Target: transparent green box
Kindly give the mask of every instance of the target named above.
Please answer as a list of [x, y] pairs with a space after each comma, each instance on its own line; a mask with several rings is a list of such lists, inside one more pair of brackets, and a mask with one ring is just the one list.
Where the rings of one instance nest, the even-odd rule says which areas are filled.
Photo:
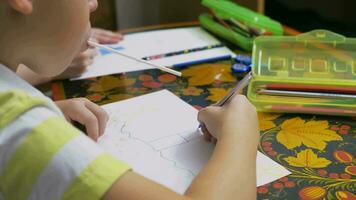
[[[253, 76], [248, 91], [248, 97], [259, 111], [272, 112], [308, 113], [317, 114], [356, 116], [356, 38], [347, 38], [341, 35], [325, 30], [316, 30], [296, 36], [262, 36], [255, 39], [253, 50], [253, 65], [252, 70]], [[292, 91], [298, 91], [299, 95], [279, 94], [277, 95], [266, 92], [273, 90]], [[308, 95], [303, 95], [306, 91]]]

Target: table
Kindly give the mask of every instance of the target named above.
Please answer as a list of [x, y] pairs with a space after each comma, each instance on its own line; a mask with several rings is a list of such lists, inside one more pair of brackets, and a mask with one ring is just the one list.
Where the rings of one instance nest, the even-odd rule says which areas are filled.
[[[321, 116], [294, 114], [277, 114], [259, 113], [261, 135], [259, 150], [291, 171], [291, 175], [282, 178], [271, 183], [257, 188], [258, 199], [352, 199], [356, 199], [356, 119], [345, 117]], [[199, 109], [214, 103], [220, 99], [232, 88], [241, 77], [232, 74], [230, 69], [231, 61], [222, 61], [218, 62], [201, 64], [182, 69], [184, 76], [179, 78], [155, 69], [121, 74], [112, 75], [71, 82], [67, 80], [53, 83], [52, 87], [55, 100], [78, 97], [85, 97], [96, 103], [101, 105], [141, 95], [163, 89], [167, 89], [174, 93], [186, 102]], [[249, 53], [236, 50], [240, 53], [248, 54]], [[194, 22], [188, 25], [195, 25]]]

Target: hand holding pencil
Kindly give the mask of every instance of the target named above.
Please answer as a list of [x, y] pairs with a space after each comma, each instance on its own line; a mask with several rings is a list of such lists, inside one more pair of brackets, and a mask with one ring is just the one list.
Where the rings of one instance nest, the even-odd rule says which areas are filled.
[[198, 117], [199, 122], [203, 124], [202, 129], [204, 137], [209, 141], [213, 142], [217, 142], [224, 139], [238, 141], [239, 145], [246, 145], [246, 148], [256, 148], [258, 141], [259, 135], [258, 126], [258, 122], [257, 113], [255, 108], [248, 100], [244, 95], [240, 95], [236, 94], [222, 107], [214, 106], [210, 106], [204, 109], [199, 112]]
[[[229, 103], [230, 101], [234, 101], [235, 97], [237, 99], [244, 99], [251, 105], [245, 105], [249, 108], [252, 104], [249, 103], [245, 96], [241, 95], [237, 95], [249, 84], [249, 80], [252, 78], [252, 74], [250, 71], [236, 86], [233, 90], [229, 92], [226, 96], [217, 103], [215, 105], [211, 106], [211, 109], [215, 109], [219, 108], [220, 109], [225, 108], [224, 105]], [[213, 136], [209, 133], [209, 129], [210, 128], [206, 127], [205, 123], [200, 120], [199, 120], [201, 124], [200, 125], [199, 127], [203, 133], [206, 139], [211, 141], [217, 139], [216, 137], [211, 137]], [[239, 106], [244, 106], [245, 102], [241, 102], [241, 105], [236, 105]]]

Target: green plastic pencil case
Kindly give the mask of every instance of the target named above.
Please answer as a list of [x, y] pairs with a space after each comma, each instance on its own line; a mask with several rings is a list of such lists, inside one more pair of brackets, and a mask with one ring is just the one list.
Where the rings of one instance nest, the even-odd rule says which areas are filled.
[[[269, 33], [272, 35], [283, 35], [283, 28], [281, 24], [277, 21], [273, 20], [268, 17], [248, 9], [228, 0], [203, 0], [202, 4], [210, 9], [215, 14], [215, 18], [218, 18], [224, 21], [237, 21], [238, 23], [253, 29], [261, 30]], [[254, 36], [247, 36], [244, 34], [233, 29], [234, 26], [227, 27], [215, 20], [213, 14], [204, 13], [199, 16], [200, 25], [216, 35], [229, 41], [247, 51], [251, 51], [253, 46]]]
[[268, 37], [262, 36], [255, 39], [254, 44], [252, 62], [252, 78], [248, 90], [248, 97], [260, 112], [271, 112], [304, 113], [349, 116], [356, 116], [356, 38], [347, 38], [341, 35], [325, 30], [315, 30], [296, 36], [270, 36]]

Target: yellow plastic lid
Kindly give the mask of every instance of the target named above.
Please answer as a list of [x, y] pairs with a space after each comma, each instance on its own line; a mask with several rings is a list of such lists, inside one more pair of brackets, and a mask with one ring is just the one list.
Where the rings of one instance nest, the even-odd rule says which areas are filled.
[[356, 38], [347, 38], [339, 34], [326, 30], [315, 30], [296, 36], [261, 36], [257, 38], [254, 43], [253, 54], [253, 73], [254, 79], [262, 81], [270, 81], [294, 83], [302, 83], [324, 85], [351, 86], [356, 87]]

